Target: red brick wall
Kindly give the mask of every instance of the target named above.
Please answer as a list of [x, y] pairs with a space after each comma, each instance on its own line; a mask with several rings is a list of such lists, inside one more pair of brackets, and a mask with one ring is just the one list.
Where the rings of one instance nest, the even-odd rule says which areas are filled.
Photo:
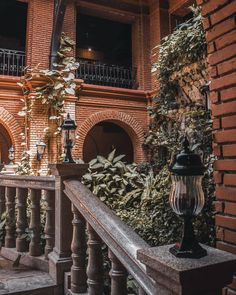
[[[236, 1], [222, 0], [210, 0], [208, 1], [198, 0], [198, 4], [202, 4], [202, 13], [205, 18], [204, 23], [208, 45], [208, 49], [210, 69], [210, 74], [212, 78], [210, 97], [211, 99], [214, 124], [214, 152], [218, 159], [215, 163], [216, 200], [216, 210], [217, 248], [228, 251], [236, 254], [236, 159], [236, 64], [236, 20], [235, 16], [236, 10]], [[236, 280], [235, 278], [233, 284], [223, 292], [228, 295], [236, 294]]]
[[[150, 58], [151, 64], [153, 64], [157, 62], [158, 58], [158, 47], [157, 47], [160, 43], [162, 38], [168, 34], [169, 32], [170, 34], [169, 27], [169, 20], [168, 7], [167, 2], [159, 0], [151, 0], [150, 3]], [[157, 90], [159, 86], [159, 84], [157, 78], [157, 73], [153, 71], [151, 78], [152, 90]]]
[[28, 4], [27, 29], [26, 47], [27, 61], [27, 65], [33, 67], [40, 63], [41, 68], [47, 68], [49, 64], [49, 59], [51, 40], [52, 29], [54, 8], [54, 1], [50, 0], [31, 0]]

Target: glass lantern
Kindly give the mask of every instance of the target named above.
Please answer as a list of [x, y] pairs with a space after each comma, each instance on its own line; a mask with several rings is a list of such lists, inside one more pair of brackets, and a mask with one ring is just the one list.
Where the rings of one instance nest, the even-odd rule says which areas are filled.
[[75, 162], [72, 157], [71, 151], [75, 143], [75, 131], [77, 127], [77, 126], [74, 120], [71, 119], [69, 113], [68, 113], [66, 118], [63, 122], [61, 126], [62, 132], [62, 145], [64, 148], [65, 157], [63, 162], [66, 163], [75, 163]]
[[36, 144], [37, 150], [37, 160], [40, 161], [42, 160], [43, 156], [44, 153], [46, 148], [46, 144], [40, 139]]
[[178, 243], [170, 249], [170, 252], [177, 257], [190, 258], [199, 258], [207, 255], [206, 250], [202, 248], [196, 240], [192, 223], [192, 218], [200, 213], [204, 206], [205, 200], [202, 185], [202, 180], [205, 168], [202, 163], [200, 156], [190, 151], [188, 139], [186, 137], [183, 143], [183, 149], [180, 154], [177, 155], [169, 168], [171, 172], [172, 186], [169, 199], [170, 205], [174, 212], [184, 219], [184, 229], [181, 243]]
[[11, 148], [7, 151], [9, 152], [8, 157], [10, 161], [10, 163], [8, 164], [13, 165], [14, 164], [15, 154], [15, 150], [13, 146], [11, 146]]

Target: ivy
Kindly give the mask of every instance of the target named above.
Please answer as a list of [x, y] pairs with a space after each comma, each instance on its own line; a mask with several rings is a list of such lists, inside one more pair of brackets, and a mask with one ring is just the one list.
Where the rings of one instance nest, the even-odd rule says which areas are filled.
[[[207, 108], [206, 98], [201, 91], [205, 85], [209, 84], [207, 70], [205, 33], [202, 24], [202, 19], [199, 8], [191, 7], [193, 14], [193, 18], [182, 24], [170, 35], [165, 38], [159, 48], [159, 57], [158, 61], [154, 66], [158, 76], [160, 87], [157, 95], [153, 100], [153, 104], [148, 110], [152, 120], [149, 130], [145, 140], [145, 145], [149, 153], [152, 165], [161, 176], [166, 172], [167, 167], [170, 163], [173, 155], [179, 152], [181, 143], [184, 136], [187, 136], [191, 144], [191, 149], [200, 154], [207, 169], [203, 181], [203, 186], [206, 199], [206, 203], [202, 213], [196, 220], [198, 236], [203, 243], [214, 244], [214, 219], [213, 208], [214, 194], [213, 169], [214, 157], [212, 153], [212, 125], [211, 112]], [[156, 189], [163, 202], [167, 200], [170, 183], [170, 179], [166, 182], [161, 177]], [[169, 234], [169, 227], [166, 227], [164, 222], [162, 229], [164, 237]], [[172, 216], [172, 212], [167, 212], [164, 219], [168, 220]], [[173, 217], [172, 224], [178, 223], [178, 217]], [[168, 201], [165, 205], [169, 206]], [[173, 236], [176, 234], [172, 231]]]
[[[22, 156], [21, 162], [25, 162], [21, 166], [19, 173], [24, 173], [26, 170], [22, 167], [25, 165], [27, 153], [30, 154], [29, 147], [29, 128], [32, 117], [32, 110], [35, 103], [39, 101], [48, 117], [49, 121], [51, 124], [43, 130], [45, 138], [49, 139], [53, 137], [59, 137], [61, 130], [60, 126], [66, 114], [64, 108], [66, 96], [75, 96], [78, 90], [75, 81], [75, 72], [79, 66], [74, 57], [71, 56], [75, 45], [75, 42], [63, 33], [62, 33], [59, 50], [57, 54], [57, 63], [53, 64], [53, 69], [40, 70], [38, 65], [32, 69], [28, 68], [25, 75], [18, 84], [21, 87], [23, 95], [23, 106], [18, 115], [24, 118], [24, 129], [21, 134], [22, 140], [22, 146], [24, 146], [24, 152]], [[40, 86], [35, 86], [35, 83], [40, 79]], [[29, 174], [29, 169], [25, 172]], [[57, 154], [61, 154], [59, 150]], [[29, 166], [30, 162], [28, 158]]]

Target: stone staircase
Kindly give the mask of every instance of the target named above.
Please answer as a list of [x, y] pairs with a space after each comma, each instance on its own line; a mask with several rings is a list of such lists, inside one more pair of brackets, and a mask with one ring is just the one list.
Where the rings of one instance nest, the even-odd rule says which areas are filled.
[[29, 267], [23, 265], [13, 266], [13, 262], [4, 258], [0, 256], [0, 295], [6, 294], [17, 295], [56, 295], [55, 285], [53, 281], [47, 272], [44, 272], [39, 270], [35, 270]]

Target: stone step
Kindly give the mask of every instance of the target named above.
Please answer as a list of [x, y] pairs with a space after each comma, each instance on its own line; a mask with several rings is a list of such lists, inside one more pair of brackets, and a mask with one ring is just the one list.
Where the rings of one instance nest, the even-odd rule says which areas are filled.
[[20, 265], [16, 267], [13, 266], [13, 262], [4, 258], [0, 257], [0, 295], [10, 294], [13, 295], [56, 295], [56, 292], [54, 292], [55, 287], [56, 287], [52, 279], [47, 272], [42, 271], [33, 269], [23, 265]]

